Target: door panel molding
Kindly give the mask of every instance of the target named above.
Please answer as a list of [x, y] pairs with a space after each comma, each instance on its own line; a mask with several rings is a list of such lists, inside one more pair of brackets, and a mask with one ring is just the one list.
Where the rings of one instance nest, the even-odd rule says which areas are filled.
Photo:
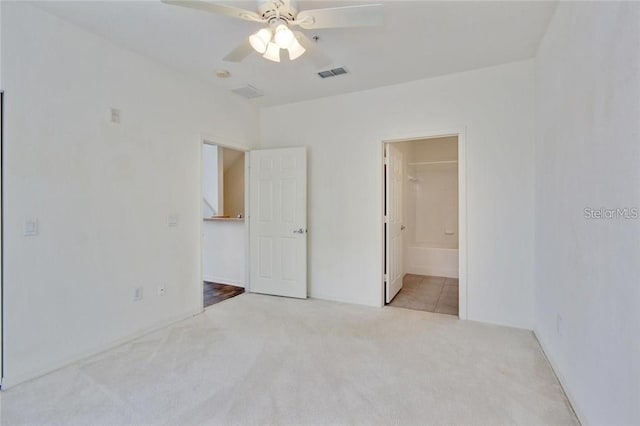
[[250, 152], [249, 202], [250, 278], [252, 292], [298, 298], [307, 298], [307, 194], [306, 147], [254, 150]]

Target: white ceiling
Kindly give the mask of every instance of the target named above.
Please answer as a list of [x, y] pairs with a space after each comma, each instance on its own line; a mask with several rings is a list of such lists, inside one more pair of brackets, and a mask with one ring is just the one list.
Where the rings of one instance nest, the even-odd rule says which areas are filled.
[[[555, 8], [555, 2], [528, 1], [496, 2], [358, 1], [299, 1], [299, 10], [369, 3], [384, 3], [385, 22], [384, 27], [312, 30], [305, 31], [308, 36], [318, 35], [320, 48], [333, 60], [335, 66], [345, 66], [349, 74], [323, 80], [316, 75], [317, 69], [303, 57], [293, 62], [272, 63], [253, 53], [242, 64], [223, 62], [221, 58], [251, 33], [260, 28], [260, 24], [238, 20], [186, 8], [167, 5], [156, 1], [73, 1], [69, 2], [38, 2], [38, 7], [190, 76], [229, 90], [249, 83], [262, 91], [265, 97], [248, 101], [261, 105], [274, 105], [367, 89], [510, 62], [533, 57]], [[257, 1], [221, 2], [257, 11]], [[216, 69], [228, 69], [232, 76], [224, 80], [215, 77]]]

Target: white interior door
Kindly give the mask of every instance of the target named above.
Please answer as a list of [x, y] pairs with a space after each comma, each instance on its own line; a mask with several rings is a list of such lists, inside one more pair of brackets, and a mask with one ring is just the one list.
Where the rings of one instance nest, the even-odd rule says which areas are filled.
[[403, 183], [403, 153], [392, 144], [386, 144], [385, 149], [386, 177], [386, 213], [385, 217], [386, 229], [386, 288], [385, 292], [386, 302], [389, 303], [402, 287], [404, 271], [403, 252]]
[[299, 298], [307, 298], [307, 227], [306, 206], [307, 202], [306, 167], [306, 148], [293, 148], [250, 151], [250, 201], [249, 205], [250, 245], [250, 289], [253, 292]]

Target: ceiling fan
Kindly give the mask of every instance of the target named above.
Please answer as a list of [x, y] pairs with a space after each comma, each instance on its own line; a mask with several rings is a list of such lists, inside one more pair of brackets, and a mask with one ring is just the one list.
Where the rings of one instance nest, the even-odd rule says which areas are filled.
[[383, 16], [381, 4], [359, 5], [299, 11], [295, 0], [259, 0], [257, 12], [226, 5], [202, 1], [186, 0], [162, 0], [163, 3], [190, 8], [223, 15], [230, 17], [264, 24], [263, 28], [252, 34], [241, 44], [224, 57], [223, 61], [240, 62], [254, 51], [258, 52], [266, 59], [277, 62], [281, 59], [281, 50], [286, 50], [290, 60], [294, 60], [306, 53], [316, 66], [321, 67], [328, 65], [331, 61], [317, 49], [315, 43], [301, 31], [293, 31], [289, 28], [297, 26], [303, 29], [317, 29], [370, 26], [377, 26], [382, 24]]

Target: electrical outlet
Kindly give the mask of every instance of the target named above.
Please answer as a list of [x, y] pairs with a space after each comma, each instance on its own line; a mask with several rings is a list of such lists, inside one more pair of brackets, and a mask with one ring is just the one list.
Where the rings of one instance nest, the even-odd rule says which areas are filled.
[[560, 336], [564, 335], [563, 334], [563, 322], [562, 318], [560, 314], [557, 314], [557, 334]]
[[166, 294], [166, 290], [164, 286], [159, 286], [157, 290], [159, 296], [164, 296]]
[[34, 218], [32, 219], [28, 219], [24, 222], [23, 231], [23, 235], [26, 236], [34, 236], [38, 235], [38, 220]]
[[134, 296], [133, 300], [135, 301], [139, 301], [142, 300], [143, 296], [143, 287], [136, 287], [134, 290]]

